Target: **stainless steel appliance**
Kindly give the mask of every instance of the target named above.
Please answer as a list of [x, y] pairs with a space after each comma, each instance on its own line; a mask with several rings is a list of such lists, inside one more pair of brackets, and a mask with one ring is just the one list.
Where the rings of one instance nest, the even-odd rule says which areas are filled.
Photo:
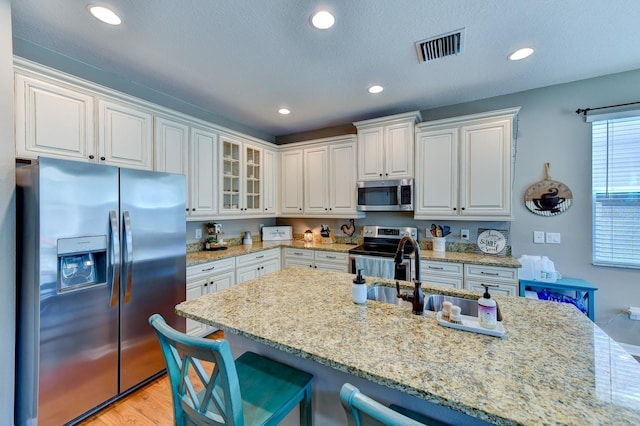
[[413, 246], [405, 243], [403, 261], [399, 266], [393, 262], [400, 240], [407, 235], [417, 239], [417, 228], [407, 227], [363, 226], [363, 244], [349, 250], [350, 262], [350, 272], [355, 273], [361, 268], [363, 275], [407, 281], [413, 280], [412, 271], [414, 270], [413, 259], [410, 255], [413, 251]]
[[402, 179], [398, 180], [362, 181], [357, 182], [357, 209], [361, 211], [413, 211], [413, 179]]
[[146, 320], [152, 313], [161, 313], [176, 329], [185, 330], [185, 320], [174, 313], [174, 306], [185, 299], [186, 253], [185, 184], [184, 176], [53, 159], [40, 158], [37, 164], [17, 168], [17, 182], [19, 230], [18, 326], [16, 425], [60, 425], [79, 420], [100, 406], [122, 396], [164, 370], [164, 362], [154, 332]]

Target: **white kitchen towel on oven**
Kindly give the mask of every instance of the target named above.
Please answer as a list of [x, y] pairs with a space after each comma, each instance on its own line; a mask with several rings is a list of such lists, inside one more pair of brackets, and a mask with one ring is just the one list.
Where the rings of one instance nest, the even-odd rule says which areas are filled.
[[374, 257], [356, 257], [356, 269], [358, 270], [362, 269], [362, 275], [393, 279], [395, 274], [395, 264], [392, 258]]

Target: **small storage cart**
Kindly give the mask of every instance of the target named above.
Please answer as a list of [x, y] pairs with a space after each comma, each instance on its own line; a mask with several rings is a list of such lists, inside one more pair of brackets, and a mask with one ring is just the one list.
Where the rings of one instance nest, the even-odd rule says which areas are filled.
[[526, 296], [525, 291], [535, 291], [539, 296], [542, 294], [548, 294], [552, 295], [556, 294], [565, 296], [573, 300], [567, 300], [567, 302], [574, 303], [593, 321], [595, 321], [594, 316], [594, 292], [599, 289], [583, 279], [577, 278], [564, 277], [554, 282], [546, 282], [531, 280], [519, 279], [519, 294], [522, 298]]

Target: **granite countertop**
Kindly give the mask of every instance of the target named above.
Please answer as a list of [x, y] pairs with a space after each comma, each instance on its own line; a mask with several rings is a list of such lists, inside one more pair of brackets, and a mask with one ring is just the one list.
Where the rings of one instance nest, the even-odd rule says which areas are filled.
[[[640, 424], [640, 364], [572, 305], [514, 297], [495, 297], [501, 308], [506, 336], [499, 338], [447, 328], [437, 324], [434, 312], [427, 311], [423, 317], [413, 315], [409, 307], [370, 301], [365, 305], [355, 305], [351, 299], [352, 274], [295, 268], [289, 268], [177, 305], [176, 311], [180, 314], [284, 351], [496, 424], [581, 424]], [[460, 290], [423, 286], [426, 293], [443, 293], [472, 298], [478, 295]], [[374, 279], [392, 285], [392, 280]], [[293, 293], [297, 303], [291, 303]]]
[[[273, 248], [282, 247], [302, 248], [307, 249], [338, 252], [346, 253], [356, 245], [339, 243], [325, 244], [318, 242], [306, 242], [299, 240], [288, 240], [286, 241], [260, 242], [255, 242], [250, 246], [239, 245], [231, 246], [226, 250], [214, 251], [196, 251], [187, 253], [187, 266], [192, 266], [212, 261]], [[442, 253], [421, 248], [421, 259], [428, 260], [463, 263], [518, 268], [522, 265], [514, 258], [510, 256], [494, 256], [475, 253], [447, 251]]]

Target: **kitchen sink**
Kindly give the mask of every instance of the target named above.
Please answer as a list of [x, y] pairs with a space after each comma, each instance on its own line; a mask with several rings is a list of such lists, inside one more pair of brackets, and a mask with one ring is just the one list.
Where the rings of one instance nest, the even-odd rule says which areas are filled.
[[[367, 291], [367, 300], [373, 300], [396, 305], [407, 306], [412, 308], [412, 303], [401, 299], [397, 297], [397, 293], [396, 288], [381, 284], [376, 285], [375, 282]], [[403, 288], [400, 292], [405, 293], [412, 294], [412, 290], [408, 288]], [[429, 295], [428, 293], [424, 295], [426, 301]]]
[[438, 311], [442, 310], [442, 305], [444, 301], [448, 301], [455, 305], [460, 306], [462, 315], [477, 317], [478, 315], [478, 304], [477, 299], [467, 299], [458, 297], [435, 294], [436, 295], [431, 295], [426, 299], [425, 306], [425, 310]]
[[[477, 317], [478, 313], [478, 305], [477, 300], [437, 294], [425, 294], [425, 310], [436, 311], [441, 311], [443, 301], [448, 301], [461, 307], [461, 314], [471, 316]], [[386, 303], [412, 307], [412, 304], [397, 297], [396, 288], [385, 285], [375, 283], [367, 290], [367, 299]], [[402, 293], [411, 293], [411, 289], [401, 289]]]

